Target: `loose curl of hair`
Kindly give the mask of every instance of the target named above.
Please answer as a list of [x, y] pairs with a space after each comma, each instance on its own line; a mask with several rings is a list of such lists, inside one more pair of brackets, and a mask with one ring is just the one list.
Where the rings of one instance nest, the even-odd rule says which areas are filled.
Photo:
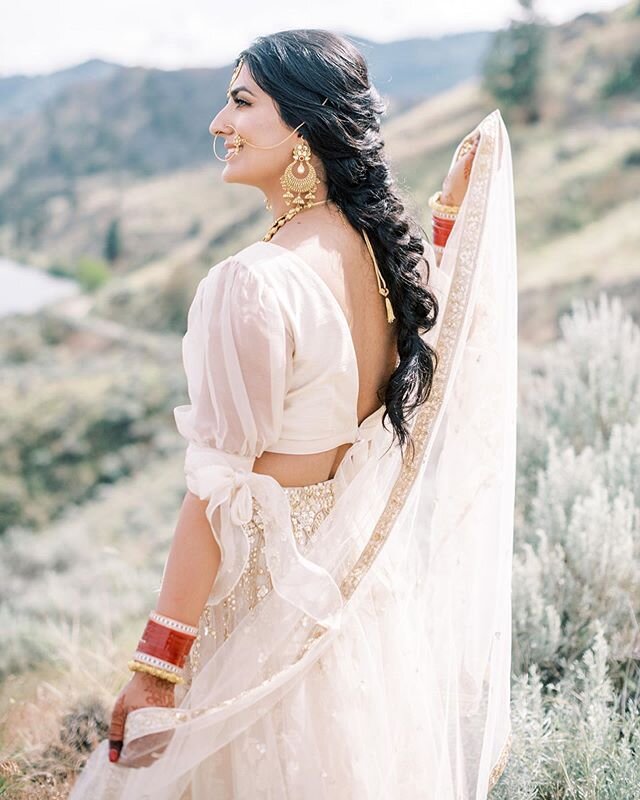
[[389, 418], [404, 458], [404, 448], [408, 441], [416, 451], [407, 422], [429, 396], [438, 359], [437, 354], [420, 336], [436, 324], [438, 312], [437, 298], [426, 285], [419, 267], [421, 260], [427, 265], [427, 282], [432, 268], [423, 254], [427, 234], [405, 207], [384, 154], [384, 142], [380, 130], [380, 119], [386, 107], [377, 90], [370, 82], [367, 64], [362, 54], [348, 39], [323, 29], [294, 29], [258, 37], [238, 55], [233, 68], [243, 59], [256, 83], [272, 98], [284, 123], [293, 128], [304, 122], [300, 130], [311, 149], [322, 161], [326, 174], [328, 199], [338, 206], [355, 229], [367, 231], [381, 272], [386, 282], [397, 323], [397, 348], [399, 361], [386, 386], [378, 391], [378, 399], [386, 405], [382, 420]]

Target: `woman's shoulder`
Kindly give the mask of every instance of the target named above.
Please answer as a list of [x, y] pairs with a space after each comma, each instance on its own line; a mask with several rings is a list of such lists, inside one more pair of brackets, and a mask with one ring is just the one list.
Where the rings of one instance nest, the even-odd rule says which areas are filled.
[[286, 254], [283, 249], [272, 245], [268, 241], [258, 240], [229, 255], [212, 266], [209, 270], [208, 276], [217, 278], [229, 277], [233, 274], [247, 280], [253, 279], [274, 286], [283, 275], [283, 271], [276, 269], [276, 264], [283, 264], [283, 258]]
[[235, 314], [240, 309], [255, 308], [274, 316], [289, 318], [295, 303], [293, 299], [295, 293], [292, 289], [291, 268], [285, 253], [280, 252], [281, 248], [269, 247], [267, 242], [257, 241], [227, 256], [211, 266], [197, 288], [193, 306], [204, 308], [219, 308], [223, 305]]
[[242, 302], [256, 295], [260, 297], [267, 293], [273, 298], [298, 332], [313, 330], [316, 324], [331, 321], [342, 326], [345, 315], [341, 302], [317, 269], [293, 247], [286, 247], [278, 243], [259, 240], [230, 255], [210, 269], [210, 274], [214, 279], [221, 291], [233, 293], [234, 299]]

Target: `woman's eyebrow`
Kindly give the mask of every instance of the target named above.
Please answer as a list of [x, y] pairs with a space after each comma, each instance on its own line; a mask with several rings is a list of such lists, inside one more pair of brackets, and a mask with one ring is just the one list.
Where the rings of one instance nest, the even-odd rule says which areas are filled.
[[230, 95], [234, 97], [241, 91], [245, 91], [255, 97], [257, 96], [246, 87], [244, 86], [240, 86], [235, 88], [230, 91]]

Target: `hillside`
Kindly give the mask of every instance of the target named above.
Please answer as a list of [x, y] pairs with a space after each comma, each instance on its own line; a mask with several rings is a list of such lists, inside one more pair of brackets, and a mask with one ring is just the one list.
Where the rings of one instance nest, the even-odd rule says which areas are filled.
[[[207, 127], [228, 80], [229, 69], [167, 71], [103, 67], [96, 78], [81, 74], [30, 117], [17, 117], [0, 136], [0, 152], [11, 150], [14, 169], [0, 169], [0, 245], [6, 254], [40, 267], [67, 270], [81, 257], [101, 258], [107, 227], [116, 218], [120, 223], [123, 253], [113, 278], [96, 297], [98, 310], [123, 322], [161, 328], [151, 300], [177, 286], [186, 297], [200, 274], [227, 252], [261, 236], [271, 220], [257, 191], [221, 182]], [[601, 285], [624, 294], [629, 311], [638, 314], [639, 231], [635, 223], [640, 206], [640, 96], [634, 90], [606, 95], [605, 88], [639, 49], [640, 21], [637, 3], [629, 3], [609, 13], [589, 13], [550, 29], [542, 87], [542, 119], [534, 126], [509, 125], [514, 158], [520, 270], [522, 338], [540, 342], [557, 335], [556, 317], [578, 293], [593, 297]], [[372, 74], [391, 105], [383, 126], [387, 151], [410, 203], [428, 230], [427, 198], [440, 184], [456, 143], [496, 104], [483, 93], [477, 73], [486, 39], [477, 35], [376, 45], [358, 40], [371, 63]], [[433, 96], [436, 85], [457, 80], [466, 70], [476, 74]], [[421, 80], [424, 98], [407, 108], [408, 96], [419, 98], [416, 81]], [[447, 72], [434, 65], [448, 46]]]

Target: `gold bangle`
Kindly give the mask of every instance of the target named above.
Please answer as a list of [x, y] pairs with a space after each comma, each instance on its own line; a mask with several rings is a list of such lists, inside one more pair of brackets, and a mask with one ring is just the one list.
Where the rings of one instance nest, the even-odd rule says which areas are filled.
[[130, 660], [128, 663], [128, 667], [130, 671], [144, 672], [172, 683], [184, 683], [184, 679], [180, 676], [163, 669], [156, 667], [134, 660]]
[[434, 211], [443, 214], [453, 215], [454, 216], [458, 214], [460, 206], [454, 205], [445, 205], [440, 202], [441, 190], [439, 190], [430, 197], [428, 201], [429, 207]]

